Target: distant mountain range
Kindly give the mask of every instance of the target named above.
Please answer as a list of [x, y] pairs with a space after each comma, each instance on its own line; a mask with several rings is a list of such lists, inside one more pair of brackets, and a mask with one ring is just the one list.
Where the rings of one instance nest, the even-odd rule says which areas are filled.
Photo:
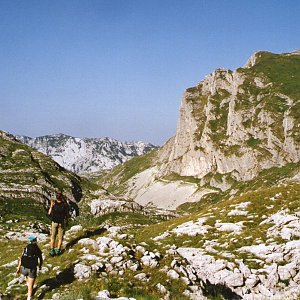
[[111, 169], [117, 165], [126, 161], [133, 157], [142, 155], [157, 147], [149, 143], [139, 142], [122, 142], [112, 138], [107, 137], [103, 138], [82, 138], [74, 137], [63, 134], [56, 134], [52, 135], [47, 135], [34, 138], [26, 136], [16, 136], [18, 140], [27, 145], [34, 148], [43, 153], [51, 157], [64, 168], [78, 174], [100, 172]]

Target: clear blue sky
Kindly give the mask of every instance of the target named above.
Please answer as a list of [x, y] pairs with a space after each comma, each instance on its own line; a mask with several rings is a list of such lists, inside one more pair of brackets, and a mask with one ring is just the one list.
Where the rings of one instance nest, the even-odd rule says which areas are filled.
[[60, 133], [81, 137], [113, 137], [123, 141], [139, 140], [162, 144], [175, 133], [181, 98], [185, 89], [196, 84], [218, 67], [233, 69], [243, 66], [254, 51], [265, 50], [277, 53], [293, 51], [300, 48], [300, 1], [232, 0], [83, 0], [35, 0], [0, 0], [0, 129], [16, 134], [32, 136]]

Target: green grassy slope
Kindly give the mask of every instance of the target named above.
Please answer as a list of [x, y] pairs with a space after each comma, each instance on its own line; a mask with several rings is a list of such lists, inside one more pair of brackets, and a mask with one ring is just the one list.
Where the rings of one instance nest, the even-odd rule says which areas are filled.
[[[67, 198], [70, 197], [74, 200], [79, 201], [82, 196], [82, 189], [81, 187], [83, 180], [76, 175], [64, 169], [51, 159], [45, 155], [11, 138], [0, 138], [0, 204], [2, 208], [1, 213], [2, 217], [9, 218], [12, 214], [19, 215], [28, 216], [28, 218], [38, 216], [43, 211], [43, 207], [48, 201], [47, 196], [53, 191], [62, 191]], [[18, 209], [12, 209], [19, 201]]]

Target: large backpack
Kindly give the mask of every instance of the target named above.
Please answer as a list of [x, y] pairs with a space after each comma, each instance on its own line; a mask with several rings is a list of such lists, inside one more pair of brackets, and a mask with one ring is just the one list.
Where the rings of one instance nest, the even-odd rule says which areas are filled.
[[56, 223], [63, 223], [67, 215], [67, 210], [66, 205], [62, 203], [61, 204], [57, 204], [57, 203], [52, 207], [51, 216], [51, 220]]
[[37, 246], [36, 244], [29, 244], [24, 248], [23, 253], [21, 259], [21, 265], [24, 267], [29, 269], [33, 269], [37, 267], [38, 263], [38, 259], [39, 255], [38, 251]]

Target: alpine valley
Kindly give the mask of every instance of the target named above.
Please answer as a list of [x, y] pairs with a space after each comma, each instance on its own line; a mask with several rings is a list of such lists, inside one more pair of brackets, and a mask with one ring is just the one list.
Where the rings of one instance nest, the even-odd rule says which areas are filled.
[[[160, 148], [145, 144], [122, 144], [109, 138], [101, 140], [82, 139], [59, 135], [36, 138], [16, 137], [0, 130], [0, 204], [1, 208], [0, 231], [0, 247], [5, 250], [0, 257], [0, 291], [4, 299], [23, 299], [26, 293], [26, 287], [15, 274], [15, 266], [29, 233], [35, 233], [45, 257], [45, 263], [38, 276], [35, 291], [35, 299], [171, 299], [258, 299], [300, 299], [300, 51], [290, 53], [276, 54], [268, 52], [255, 52], [244, 66], [234, 71], [219, 69], [208, 75], [194, 87], [187, 88], [182, 98], [176, 134]], [[50, 192], [61, 190], [73, 211], [65, 238], [63, 255], [49, 257], [49, 220], [46, 215]], [[93, 172], [93, 176], [80, 176], [84, 174]], [[97, 152], [102, 154], [98, 157], [92, 156]]]

